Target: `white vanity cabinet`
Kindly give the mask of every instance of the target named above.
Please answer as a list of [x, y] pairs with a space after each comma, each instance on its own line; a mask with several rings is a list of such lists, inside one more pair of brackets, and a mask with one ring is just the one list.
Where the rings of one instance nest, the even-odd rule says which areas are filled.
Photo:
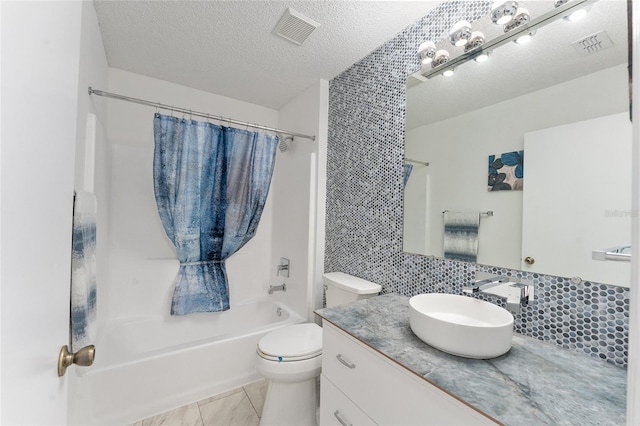
[[345, 333], [326, 321], [323, 323], [323, 355], [321, 385], [320, 425], [354, 426], [374, 424], [387, 425], [495, 425], [495, 422], [412, 373], [388, 358]]

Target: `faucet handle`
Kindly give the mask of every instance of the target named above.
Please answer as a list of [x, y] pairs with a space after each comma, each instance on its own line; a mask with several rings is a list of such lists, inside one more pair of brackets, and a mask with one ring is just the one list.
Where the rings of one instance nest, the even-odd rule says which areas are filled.
[[525, 289], [526, 293], [525, 295], [527, 298], [529, 303], [534, 301], [534, 291], [535, 287], [532, 282], [531, 284], [526, 284], [527, 288]]
[[290, 263], [289, 259], [285, 258], [280, 258], [280, 262], [277, 266], [276, 271], [276, 275], [280, 276], [289, 277], [290, 269]]
[[522, 280], [522, 282], [515, 283], [511, 284], [511, 287], [521, 288], [521, 299], [522, 303], [534, 302], [534, 292], [535, 286], [533, 285], [533, 281], [529, 280]]

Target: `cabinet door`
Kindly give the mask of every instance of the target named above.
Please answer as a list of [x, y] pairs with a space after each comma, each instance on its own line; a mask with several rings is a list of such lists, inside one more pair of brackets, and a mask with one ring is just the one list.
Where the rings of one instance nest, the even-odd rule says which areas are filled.
[[491, 419], [485, 416], [392, 361], [325, 322], [323, 340], [323, 374], [352, 401], [359, 407], [375, 422], [381, 425], [496, 425]]
[[358, 407], [349, 399], [329, 380], [323, 375], [321, 375], [321, 394], [320, 417], [320, 425], [340, 426], [355, 425], [359, 426], [376, 425], [376, 423], [371, 419]]

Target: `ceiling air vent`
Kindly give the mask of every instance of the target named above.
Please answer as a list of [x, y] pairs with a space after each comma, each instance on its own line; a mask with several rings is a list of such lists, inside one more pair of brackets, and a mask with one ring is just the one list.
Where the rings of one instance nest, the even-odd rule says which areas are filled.
[[284, 13], [282, 17], [274, 29], [274, 33], [279, 36], [298, 45], [302, 45], [316, 28], [320, 26], [320, 24], [298, 12], [290, 8], [288, 8]]
[[605, 31], [600, 31], [600, 32], [592, 34], [581, 39], [571, 43], [576, 50], [579, 54], [584, 56], [590, 54], [596, 53], [600, 51], [613, 46], [613, 43], [610, 38]]

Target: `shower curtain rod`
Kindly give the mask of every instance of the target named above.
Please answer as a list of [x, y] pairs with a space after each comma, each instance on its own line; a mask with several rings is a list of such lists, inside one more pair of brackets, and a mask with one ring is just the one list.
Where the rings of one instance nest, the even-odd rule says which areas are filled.
[[406, 158], [405, 156], [405, 162], [409, 162], [418, 164], [426, 166], [428, 166], [430, 165], [429, 162], [419, 161], [421, 160], [415, 160], [410, 158]]
[[270, 127], [247, 122], [223, 117], [201, 112], [198, 112], [186, 109], [163, 104], [126, 96], [95, 89], [88, 87], [88, 91], [89, 95], [95, 94], [96, 95], [125, 101], [154, 107], [180, 113], [187, 114], [191, 116], [197, 116], [209, 119], [214, 119], [220, 121], [277, 133], [284, 135], [295, 136], [308, 139], [314, 141], [317, 137], [289, 131]]

